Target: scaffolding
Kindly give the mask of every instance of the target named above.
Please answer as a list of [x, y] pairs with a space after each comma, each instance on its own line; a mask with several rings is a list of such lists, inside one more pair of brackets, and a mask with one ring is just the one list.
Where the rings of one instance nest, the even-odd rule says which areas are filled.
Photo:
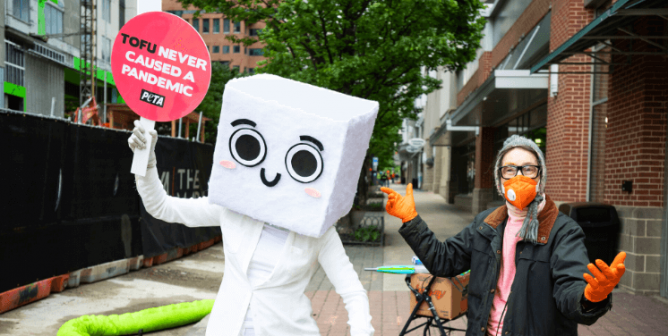
[[80, 62], [79, 66], [80, 70], [80, 87], [79, 104], [80, 108], [84, 108], [84, 103], [92, 100], [91, 98], [95, 96], [95, 86], [96, 80], [95, 75], [96, 49], [96, 4], [97, 0], [80, 0], [81, 14], [80, 19], [81, 25]]

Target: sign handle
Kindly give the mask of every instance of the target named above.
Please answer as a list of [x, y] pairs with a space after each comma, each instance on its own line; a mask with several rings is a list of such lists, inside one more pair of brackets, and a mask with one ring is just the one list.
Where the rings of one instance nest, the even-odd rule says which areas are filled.
[[148, 131], [154, 130], [155, 126], [155, 121], [151, 120], [141, 117], [140, 122], [145, 131], [144, 135], [147, 140], [147, 146], [143, 149], [135, 148], [131, 169], [131, 173], [144, 177], [146, 173], [151, 147], [151, 137]]

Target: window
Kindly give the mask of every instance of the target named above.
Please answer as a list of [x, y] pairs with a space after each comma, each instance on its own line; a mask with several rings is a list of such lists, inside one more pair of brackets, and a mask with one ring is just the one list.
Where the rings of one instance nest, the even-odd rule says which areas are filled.
[[240, 53], [240, 46], [238, 45], [234, 46], [233, 47], [233, 53]]
[[223, 31], [226, 35], [227, 34], [230, 32], [230, 20], [228, 19], [224, 19], [223, 26]]
[[249, 35], [252, 36], [259, 36], [260, 32], [261, 34], [261, 29], [250, 29], [250, 31]]
[[111, 41], [109, 38], [102, 36], [101, 41], [102, 39], [102, 50], [101, 59], [107, 62], [110, 62], [111, 46]]
[[263, 49], [259, 48], [250, 48], [249, 51], [249, 55], [252, 56], [262, 56], [263, 54]]
[[213, 33], [216, 34], [220, 33], [220, 19], [213, 19]]
[[119, 3], [119, 29], [124, 26], [125, 22], [125, 0], [120, 0]]
[[102, 12], [102, 16], [103, 20], [107, 22], [107, 23], [111, 23], [111, 0], [102, 0], [102, 6], [103, 4]]
[[241, 23], [239, 20], [238, 22], [234, 22], [234, 33], [240, 33], [241, 31]]
[[209, 24], [210, 20], [208, 19], [202, 19], [202, 33], [207, 34], [209, 33]]
[[219, 61], [219, 65], [220, 63], [221, 65], [226, 67], [229, 68], [229, 63], [231, 62], [227, 61]]
[[6, 56], [5, 63], [6, 67], [5, 72], [5, 81], [20, 86], [24, 86], [24, 76], [25, 64], [24, 51], [16, 44], [5, 39], [5, 44]]
[[245, 48], [243, 48], [244, 52], [243, 53], [247, 55], [248, 53], [248, 48], [243, 47]]
[[48, 4], [44, 7], [46, 35], [58, 34], [62, 34], [63, 30], [63, 12], [59, 9], [52, 5]]
[[212, 47], [213, 49], [213, 53], [219, 53], [220, 51], [220, 47], [218, 46], [214, 46]]
[[199, 32], [199, 19], [195, 18], [192, 19], [192, 24], [195, 30]]
[[228, 46], [223, 46], [223, 54], [229, 54], [230, 50], [230, 47]]
[[[589, 180], [588, 201], [593, 202], [608, 202], [609, 195], [606, 192], [606, 156], [607, 152], [606, 143], [608, 120], [608, 92], [610, 65], [606, 64], [600, 61], [611, 62], [611, 54], [598, 54], [600, 58], [593, 60], [594, 64], [590, 66], [595, 73], [592, 76], [592, 85], [590, 121], [590, 139]], [[611, 48], [605, 45], [600, 44], [593, 49], [597, 51], [612, 52]]]
[[252, 74], [256, 73], [255, 72], [254, 68], [248, 68], [248, 73], [252, 75]]
[[29, 22], [29, 11], [30, 9], [29, 4], [29, 0], [13, 0], [13, 16], [14, 16], [19, 19], [26, 22]]

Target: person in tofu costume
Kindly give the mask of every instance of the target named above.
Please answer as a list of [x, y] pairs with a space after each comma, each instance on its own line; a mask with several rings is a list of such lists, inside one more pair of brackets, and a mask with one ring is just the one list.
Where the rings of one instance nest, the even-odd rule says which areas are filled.
[[137, 189], [148, 213], [161, 220], [193, 227], [204, 226], [221, 226], [225, 259], [224, 276], [207, 327], [206, 336], [221, 335], [320, 335], [305, 288], [320, 264], [342, 300], [348, 313], [351, 336], [373, 335], [368, 297], [347, 255], [333, 224], [350, 210], [378, 109], [378, 103], [272, 75], [257, 75], [228, 82], [224, 93], [208, 196], [196, 199], [183, 199], [167, 196], [158, 177], [154, 150], [158, 135], [152, 130], [150, 139], [144, 138], [142, 126], [137, 122], [128, 142], [132, 150], [152, 146], [146, 177], [136, 176]]

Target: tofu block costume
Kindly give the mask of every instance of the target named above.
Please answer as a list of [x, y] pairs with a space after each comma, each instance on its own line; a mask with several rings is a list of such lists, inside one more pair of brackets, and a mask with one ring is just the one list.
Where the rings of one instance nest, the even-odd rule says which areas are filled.
[[[373, 334], [367, 294], [351, 264], [333, 224], [351, 209], [363, 162], [378, 111], [378, 103], [271, 75], [256, 75], [228, 82], [224, 93], [208, 196], [197, 199], [181, 199], [167, 196], [159, 180], [156, 168], [149, 166], [145, 177], [136, 176], [137, 187], [147, 211], [153, 216], [166, 222], [181, 223], [191, 227], [220, 225], [222, 230], [225, 264], [223, 280], [211, 313], [206, 335], [321, 335], [312, 314], [311, 304], [304, 292], [319, 263], [342, 298], [348, 312], [350, 329], [352, 336]], [[130, 148], [138, 141], [130, 137]]]

